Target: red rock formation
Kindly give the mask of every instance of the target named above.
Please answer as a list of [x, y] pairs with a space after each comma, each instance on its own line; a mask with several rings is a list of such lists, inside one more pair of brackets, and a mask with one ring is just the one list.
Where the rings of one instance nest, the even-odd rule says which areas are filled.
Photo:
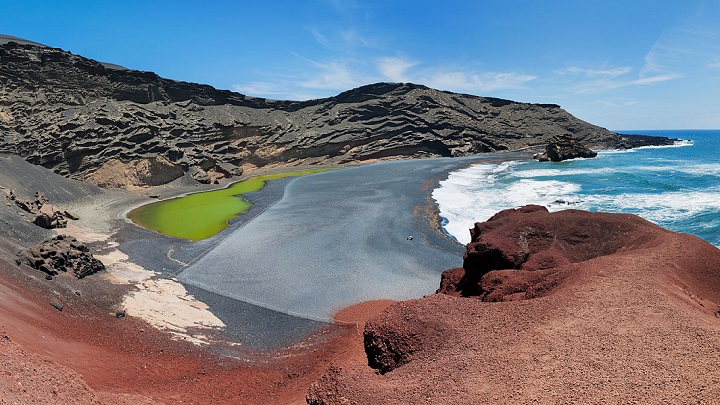
[[471, 231], [471, 241], [467, 246], [462, 268], [447, 270], [443, 274], [438, 292], [456, 296], [471, 296], [487, 301], [504, 301], [535, 297], [546, 292], [554, 282], [551, 276], [563, 265], [580, 262], [624, 251], [642, 249], [657, 243], [652, 231], [657, 226], [636, 216], [617, 214], [593, 213], [575, 210], [567, 210], [551, 214], [543, 206], [529, 205], [521, 208], [501, 211], [485, 222], [475, 224]]
[[538, 206], [500, 212], [486, 223], [476, 224], [463, 268], [443, 273], [443, 293], [394, 305], [367, 323], [365, 330], [366, 351], [371, 367], [333, 368], [308, 390], [307, 402], [314, 403], [429, 403], [688, 402], [714, 402], [720, 395], [720, 350], [720, 320], [717, 315], [720, 302], [720, 250], [693, 236], [669, 232], [635, 216], [568, 211], [549, 213]]

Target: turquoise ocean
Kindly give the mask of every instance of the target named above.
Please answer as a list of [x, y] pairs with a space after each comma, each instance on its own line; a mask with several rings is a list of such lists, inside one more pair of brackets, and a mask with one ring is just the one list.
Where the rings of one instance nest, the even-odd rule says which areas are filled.
[[445, 232], [462, 243], [470, 242], [469, 230], [475, 222], [484, 221], [498, 211], [528, 204], [544, 205], [551, 211], [571, 209], [635, 214], [670, 230], [692, 234], [720, 247], [720, 130], [649, 130], [645, 131], [615, 131], [620, 133], [652, 135], [683, 139], [672, 146], [639, 148], [626, 151], [598, 151], [598, 157], [591, 159], [576, 159], [557, 163], [525, 161], [479, 164], [452, 172], [431, 194], [438, 204]]

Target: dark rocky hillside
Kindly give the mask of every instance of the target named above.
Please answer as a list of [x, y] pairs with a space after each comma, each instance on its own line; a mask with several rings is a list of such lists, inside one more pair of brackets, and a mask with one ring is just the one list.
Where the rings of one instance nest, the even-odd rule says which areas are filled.
[[264, 166], [355, 162], [386, 158], [457, 156], [535, 146], [541, 149], [553, 136], [567, 134], [589, 147], [624, 147], [633, 146], [617, 134], [577, 119], [556, 105], [532, 104], [439, 91], [419, 85], [382, 83], [364, 86], [329, 98], [301, 102], [268, 100], [216, 89], [210, 86], [164, 79], [153, 73], [136, 71], [88, 59], [60, 50], [6, 36], [0, 42], [0, 152], [19, 155], [28, 161], [51, 169], [58, 173], [109, 187], [162, 184], [188, 173], [202, 182], [235, 175]]

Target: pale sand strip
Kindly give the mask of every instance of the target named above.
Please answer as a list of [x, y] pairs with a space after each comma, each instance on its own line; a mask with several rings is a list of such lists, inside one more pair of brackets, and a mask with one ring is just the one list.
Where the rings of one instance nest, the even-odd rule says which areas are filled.
[[224, 323], [211, 312], [206, 304], [197, 300], [187, 292], [184, 286], [178, 282], [168, 279], [157, 279], [158, 273], [147, 270], [129, 260], [127, 255], [118, 249], [118, 244], [107, 234], [71, 223], [69, 223], [67, 228], [56, 230], [60, 233], [72, 236], [83, 242], [102, 242], [106, 245], [103, 253], [95, 256], [106, 265], [106, 272], [101, 275], [113, 284], [132, 284], [138, 289], [129, 293], [124, 297], [122, 305], [127, 315], [141, 318], [156, 328], [168, 331], [178, 338], [197, 344], [206, 344], [211, 342], [211, 338], [205, 332], [225, 327]]

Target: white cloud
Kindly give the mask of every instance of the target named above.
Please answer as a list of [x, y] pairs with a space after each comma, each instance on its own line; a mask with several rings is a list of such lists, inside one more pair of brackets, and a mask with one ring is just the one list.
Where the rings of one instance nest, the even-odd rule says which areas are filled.
[[320, 98], [325, 95], [303, 91], [288, 83], [280, 82], [250, 82], [246, 83], [236, 84], [232, 86], [232, 90], [249, 96], [283, 100], [306, 100]]
[[567, 75], [580, 75], [588, 77], [616, 77], [630, 73], [633, 69], [629, 66], [625, 66], [613, 68], [582, 68], [574, 66], [559, 70], [555, 72], [556, 74]]
[[238, 92], [245, 94], [272, 94], [276, 92], [276, 84], [269, 82], [248, 82], [250, 83], [236, 84], [232, 86], [232, 90]]
[[308, 73], [309, 78], [299, 81], [301, 87], [313, 89], [334, 90], [345, 90], [359, 86], [368, 83], [363, 78], [361, 74], [353, 70], [350, 66], [350, 61], [333, 61], [328, 63], [312, 62], [317, 71]]
[[480, 72], [446, 71], [439, 70], [429, 73], [423, 78], [422, 83], [431, 87], [450, 91], [479, 94], [501, 89], [514, 89], [521, 88], [524, 84], [537, 78], [536, 76], [516, 73], [514, 72]]
[[577, 93], [598, 93], [633, 86], [646, 86], [681, 78], [684, 75], [673, 73], [665, 74], [652, 76], [640, 77], [635, 79], [621, 80], [599, 80], [581, 83], [575, 86], [574, 88]]
[[379, 60], [378, 65], [381, 74], [386, 78], [394, 82], [406, 82], [411, 81], [405, 73], [408, 69], [418, 65], [418, 63], [410, 60], [398, 57], [384, 57]]
[[536, 79], [536, 76], [512, 72], [481, 72], [450, 67], [428, 66], [421, 69], [413, 69], [422, 66], [420, 62], [400, 57], [383, 57], [378, 60], [378, 68], [383, 80], [389, 80], [395, 82], [409, 82], [425, 85], [437, 89], [457, 92], [481, 94], [500, 89], [516, 89], [521, 87], [526, 83]]
[[718, 56], [720, 52], [720, 31], [717, 27], [717, 22], [702, 13], [683, 20], [659, 37], [645, 56], [645, 65], [640, 75], [650, 75], [659, 73], [676, 72], [686, 73], [699, 67], [720, 67]]
[[331, 44], [327, 37], [321, 33], [317, 27], [311, 27], [311, 32], [316, 41], [323, 46], [327, 48], [331, 46]]
[[522, 88], [526, 83], [535, 80], [538, 76], [514, 72], [486, 72], [448, 67], [431, 66], [423, 67], [421, 62], [406, 57], [390, 56], [373, 59], [338, 58], [327, 61], [317, 61], [291, 53], [303, 63], [291, 73], [275, 74], [268, 72], [265, 77], [273, 76], [270, 80], [266, 79], [233, 85], [234, 90], [251, 96], [273, 98], [287, 98], [296, 100], [331, 96], [343, 91], [372, 83], [386, 81], [415, 83], [442, 90], [482, 95], [498, 90]]
[[625, 86], [634, 85], [648, 85], [668, 81], [678, 79], [683, 77], [683, 74], [673, 73], [668, 73], [670, 74], [656, 75], [657, 76], [644, 77], [624, 83]]
[[639, 102], [634, 100], [606, 100], [602, 99], [604, 100], [597, 100], [597, 102], [606, 106], [615, 107], [615, 108], [622, 107], [628, 107], [639, 104]]
[[337, 34], [341, 42], [344, 47], [363, 47], [372, 48], [376, 46], [376, 41], [367, 36], [360, 33], [357, 29], [353, 28], [348, 29], [340, 30]]

